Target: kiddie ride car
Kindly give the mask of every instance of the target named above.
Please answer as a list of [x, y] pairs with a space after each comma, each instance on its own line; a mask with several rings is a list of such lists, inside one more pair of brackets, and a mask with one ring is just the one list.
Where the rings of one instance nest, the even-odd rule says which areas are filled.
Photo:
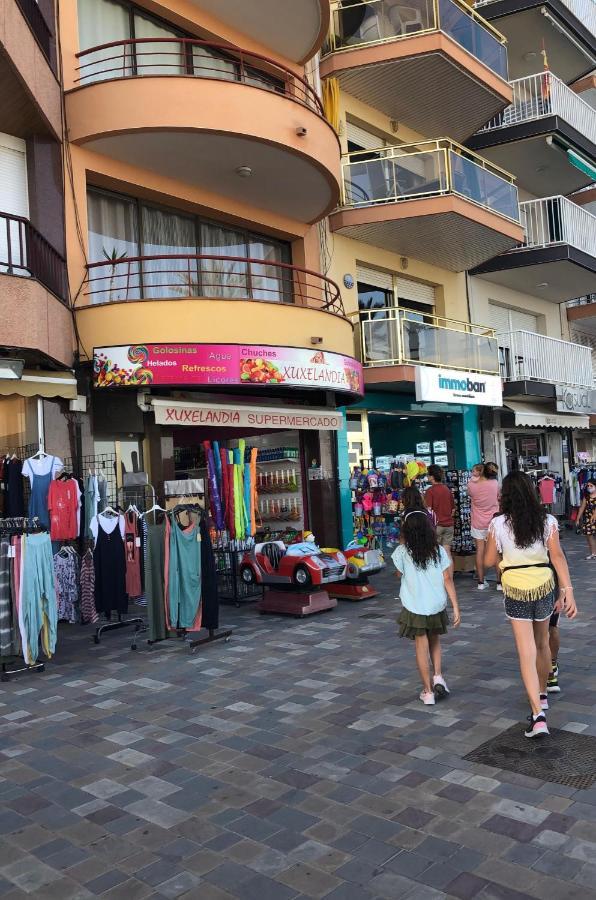
[[245, 584], [260, 584], [277, 588], [284, 587], [298, 591], [313, 588], [319, 588], [345, 579], [347, 562], [343, 553], [339, 550], [323, 551], [313, 542], [307, 541], [286, 546], [282, 541], [269, 541], [257, 544], [250, 550], [244, 553], [240, 568], [240, 575]]
[[[386, 567], [382, 551], [375, 549], [368, 549], [356, 541], [352, 541], [347, 547], [344, 552], [347, 561], [346, 574], [345, 580], [334, 585], [330, 593], [339, 599], [354, 600], [363, 600], [376, 596], [379, 592], [369, 585], [369, 576], [376, 574]], [[327, 549], [323, 552], [330, 553], [335, 552]]]

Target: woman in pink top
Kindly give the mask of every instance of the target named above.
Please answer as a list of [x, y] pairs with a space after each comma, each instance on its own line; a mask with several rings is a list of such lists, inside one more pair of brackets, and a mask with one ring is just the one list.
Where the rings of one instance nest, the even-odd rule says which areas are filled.
[[476, 571], [478, 583], [478, 590], [485, 590], [489, 585], [485, 579], [484, 556], [488, 528], [494, 515], [499, 512], [499, 487], [497, 479], [498, 469], [495, 463], [488, 463], [475, 465], [472, 470], [472, 476], [468, 484], [468, 491], [471, 501], [471, 534], [475, 541], [476, 547]]

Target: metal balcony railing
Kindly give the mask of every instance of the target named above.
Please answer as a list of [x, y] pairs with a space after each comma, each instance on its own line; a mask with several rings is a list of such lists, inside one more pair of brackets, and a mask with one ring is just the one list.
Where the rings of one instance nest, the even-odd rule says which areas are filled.
[[596, 145], [596, 110], [557, 77], [547, 70], [538, 74], [514, 80], [510, 83], [513, 90], [513, 103], [480, 130], [484, 132], [520, 124], [546, 117], [556, 115]]
[[352, 317], [355, 327], [355, 335], [361, 361], [365, 367], [401, 365], [423, 365], [490, 374], [500, 374], [497, 344], [494, 329], [428, 314], [418, 314], [397, 306], [356, 312]]
[[547, 247], [556, 244], [567, 244], [596, 258], [596, 216], [583, 207], [562, 196], [558, 196], [535, 200], [520, 203], [521, 221], [525, 231], [525, 240], [523, 246], [515, 249], [535, 249]]
[[[593, 0], [560, 0], [580, 23], [589, 30], [591, 34], [596, 36], [596, 5]], [[476, 0], [475, 7], [480, 8], [489, 5], [498, 0]]]
[[342, 164], [343, 190], [343, 206], [360, 207], [454, 194], [460, 196], [513, 221], [519, 222], [518, 194], [512, 176], [448, 138], [414, 144], [354, 152], [344, 157]]
[[41, 49], [49, 62], [50, 60], [51, 50], [52, 32], [36, 0], [16, 0], [17, 4], [28, 23]]
[[326, 48], [327, 53], [405, 39], [409, 37], [440, 31], [447, 35], [477, 59], [503, 78], [507, 80], [507, 58], [506, 39], [489, 23], [462, 0], [428, 0], [412, 3], [407, 0], [336, 0], [332, 4], [332, 21]]
[[497, 334], [501, 375], [504, 381], [518, 381], [527, 380], [574, 386], [591, 387], [593, 380], [591, 349], [586, 346], [544, 336], [533, 332], [520, 330]]
[[68, 299], [66, 261], [43, 236], [24, 218], [0, 212], [0, 274], [12, 275], [36, 278], [61, 300], [66, 303]]
[[319, 273], [288, 264], [254, 258], [197, 254], [164, 254], [120, 258], [88, 264], [84, 294], [89, 304], [149, 300], [172, 300], [202, 297], [223, 300], [250, 300], [301, 305], [343, 316], [344, 312], [340, 289], [336, 283]]
[[322, 104], [316, 92], [307, 81], [288, 68], [260, 54], [246, 51], [234, 46], [189, 38], [168, 37], [130, 39], [110, 42], [80, 51], [77, 55], [78, 61], [76, 83], [84, 85], [104, 80], [151, 76], [164, 76], [193, 77], [236, 82], [271, 91], [299, 103], [324, 117]]
[[596, 292], [591, 294], [579, 297], [567, 302], [566, 305], [567, 308], [572, 308], [580, 306], [589, 305], [596, 305]]

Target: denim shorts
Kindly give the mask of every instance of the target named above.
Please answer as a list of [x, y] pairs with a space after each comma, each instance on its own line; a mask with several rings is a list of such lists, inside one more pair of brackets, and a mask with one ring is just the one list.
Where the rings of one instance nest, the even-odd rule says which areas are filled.
[[543, 598], [533, 601], [520, 601], [505, 597], [504, 600], [505, 613], [509, 619], [518, 620], [534, 621], [538, 622], [550, 619], [554, 612], [555, 600], [555, 592], [553, 590]]

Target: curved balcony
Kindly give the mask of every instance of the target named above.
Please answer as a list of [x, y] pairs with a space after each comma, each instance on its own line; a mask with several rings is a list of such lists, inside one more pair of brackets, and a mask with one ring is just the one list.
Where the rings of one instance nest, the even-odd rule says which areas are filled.
[[114, 159], [150, 170], [163, 177], [173, 178], [243, 204], [247, 204], [306, 223], [318, 221], [336, 205], [339, 194], [339, 145], [337, 136], [324, 117], [320, 99], [308, 83], [289, 69], [259, 55], [226, 45], [184, 38], [121, 40], [79, 52], [77, 87], [67, 94], [67, 115], [71, 140]]
[[354, 350], [351, 324], [345, 316], [339, 286], [319, 273], [291, 265], [254, 258], [197, 254], [172, 254], [156, 256], [138, 256], [111, 262], [90, 263], [82, 295], [85, 304], [76, 308], [78, 330], [83, 347], [89, 352], [93, 347], [127, 343], [177, 341], [183, 340], [200, 343], [264, 343], [311, 347], [312, 338], [322, 338], [321, 348], [352, 356]]
[[443, 139], [346, 155], [343, 165], [343, 206], [330, 217], [332, 230], [364, 242], [454, 271], [463, 271], [513, 247], [523, 240], [516, 189], [511, 176], [452, 141]]
[[203, 11], [213, 14], [217, 19], [294, 62], [302, 63], [313, 57], [322, 46], [329, 23], [329, 0], [260, 0], [256, 2], [232, 0], [193, 0], [194, 5]]
[[462, 0], [336, 0], [332, 8], [332, 23], [325, 56], [321, 65], [321, 77], [336, 77], [348, 93], [423, 134], [432, 137], [448, 133], [460, 141], [468, 137], [511, 102], [512, 93], [507, 81], [507, 52], [505, 40], [497, 31]]

